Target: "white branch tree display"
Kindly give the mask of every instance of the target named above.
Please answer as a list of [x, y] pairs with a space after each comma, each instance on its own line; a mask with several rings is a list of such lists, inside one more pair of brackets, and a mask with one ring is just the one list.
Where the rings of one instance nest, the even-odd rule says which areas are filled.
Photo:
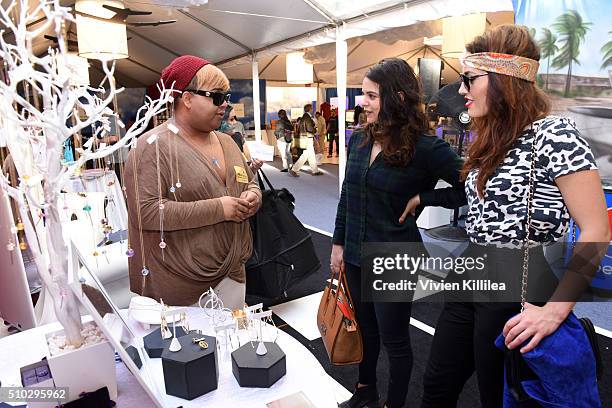
[[[76, 20], [69, 9], [61, 6], [59, 0], [42, 0], [31, 3], [26, 0], [14, 0], [5, 8], [0, 7], [0, 53], [6, 72], [5, 80], [0, 82], [0, 146], [7, 145], [19, 174], [18, 187], [12, 188], [4, 174], [0, 176], [0, 187], [15, 200], [33, 258], [42, 280], [53, 299], [55, 314], [65, 330], [67, 342], [77, 348], [81, 343], [81, 319], [77, 300], [68, 285], [68, 249], [64, 241], [58, 208], [58, 197], [63, 186], [89, 160], [102, 158], [125, 146], [136, 147], [136, 136], [141, 134], [154, 116], [164, 111], [172, 98], [170, 89], [160, 89], [160, 98], [154, 101], [148, 98], [139, 110], [134, 124], [116, 144], [94, 150], [94, 138], [108, 132], [110, 120], [115, 113], [108, 107], [115, 95], [124, 89], [115, 89], [113, 77], [115, 66], [113, 62], [103, 61], [104, 79], [99, 87], [71, 86], [62, 27], [64, 22]], [[80, 156], [76, 162], [63, 165], [61, 159], [65, 141], [89, 126], [99, 123], [89, 142], [80, 151]], [[38, 57], [32, 53], [31, 41], [52, 28], [55, 32], [59, 46], [58, 50], [50, 49], [46, 56]], [[29, 29], [42, 15], [46, 19], [35, 29]], [[24, 97], [24, 90], [33, 94], [34, 98]], [[7, 42], [6, 38], [14, 37], [14, 42]], [[42, 215], [44, 222], [37, 222]]]

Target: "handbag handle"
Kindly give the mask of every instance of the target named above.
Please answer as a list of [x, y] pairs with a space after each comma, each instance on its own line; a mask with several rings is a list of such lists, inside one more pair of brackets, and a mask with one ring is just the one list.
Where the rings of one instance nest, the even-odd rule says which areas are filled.
[[535, 176], [536, 154], [536, 134], [531, 126], [531, 131], [533, 135], [531, 149], [531, 162], [529, 176], [529, 187], [527, 202], [527, 214], [526, 231], [524, 245], [524, 250], [522, 271], [521, 290], [521, 314], [524, 310], [524, 306], [526, 302], [528, 280], [529, 248], [532, 223], [532, 211], [535, 188]]
[[[341, 285], [344, 289], [344, 291], [349, 302], [349, 306], [352, 310], [354, 307], [354, 305], [350, 291], [348, 286], [348, 282], [346, 278], [346, 270], [343, 274], [339, 269], [338, 273], [336, 293], [334, 299], [335, 304], [337, 304], [340, 292]], [[331, 290], [334, 278], [337, 275], [332, 270], [330, 280], [328, 287]], [[334, 308], [333, 314], [335, 314], [336, 308]]]
[[265, 186], [262, 180], [262, 178], [263, 178], [268, 186], [269, 189], [275, 197], [279, 197], [276, 191], [267, 177], [261, 168], [258, 171], [258, 176], [262, 176], [258, 178], [259, 185], [262, 192], [266, 190]]

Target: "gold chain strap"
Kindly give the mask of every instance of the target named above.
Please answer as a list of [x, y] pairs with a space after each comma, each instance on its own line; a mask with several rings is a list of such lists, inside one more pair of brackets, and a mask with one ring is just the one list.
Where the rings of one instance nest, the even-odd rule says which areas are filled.
[[536, 155], [536, 134], [532, 129], [533, 136], [531, 150], [531, 161], [529, 177], [529, 187], [527, 203], [527, 213], [526, 232], [525, 237], [523, 262], [521, 288], [521, 312], [523, 312], [525, 303], [526, 303], [528, 278], [529, 253], [529, 249], [532, 221], [532, 213], [533, 201], [535, 190], [535, 177]]

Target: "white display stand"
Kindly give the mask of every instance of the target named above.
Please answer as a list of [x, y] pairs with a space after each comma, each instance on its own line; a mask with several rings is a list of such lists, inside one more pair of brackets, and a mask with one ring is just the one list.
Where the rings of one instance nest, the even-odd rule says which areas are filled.
[[[83, 346], [78, 349], [64, 352], [51, 356], [49, 352], [48, 363], [56, 387], [67, 387], [69, 395], [68, 402], [77, 399], [82, 392], [89, 392], [107, 386], [111, 400], [117, 400], [117, 385], [115, 368], [114, 351], [108, 340], [91, 345]], [[63, 334], [63, 329], [46, 334], [46, 341], [53, 336]]]
[[[447, 225], [451, 222], [451, 217], [453, 210], [440, 207], [425, 207], [417, 220], [417, 227], [424, 229], [428, 229], [435, 228], [440, 226]], [[439, 180], [435, 188], [437, 189], [442, 188], [450, 187], [451, 185], [443, 180]]]

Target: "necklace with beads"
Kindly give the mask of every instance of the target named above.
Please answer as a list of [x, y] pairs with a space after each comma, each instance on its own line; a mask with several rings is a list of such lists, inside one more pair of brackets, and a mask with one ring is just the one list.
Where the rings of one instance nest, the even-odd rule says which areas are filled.
[[[138, 179], [137, 160], [135, 155], [132, 161], [133, 169], [134, 185], [137, 217], [140, 246], [140, 252], [142, 267], [141, 271], [142, 281], [141, 293], [144, 293], [146, 283], [146, 279], [150, 272], [146, 265], [146, 258], [144, 248], [141, 208]], [[131, 245], [131, 238], [128, 233], [128, 249], [126, 253], [127, 257], [133, 257], [135, 253]], [[135, 144], [133, 148], [137, 148]]]

